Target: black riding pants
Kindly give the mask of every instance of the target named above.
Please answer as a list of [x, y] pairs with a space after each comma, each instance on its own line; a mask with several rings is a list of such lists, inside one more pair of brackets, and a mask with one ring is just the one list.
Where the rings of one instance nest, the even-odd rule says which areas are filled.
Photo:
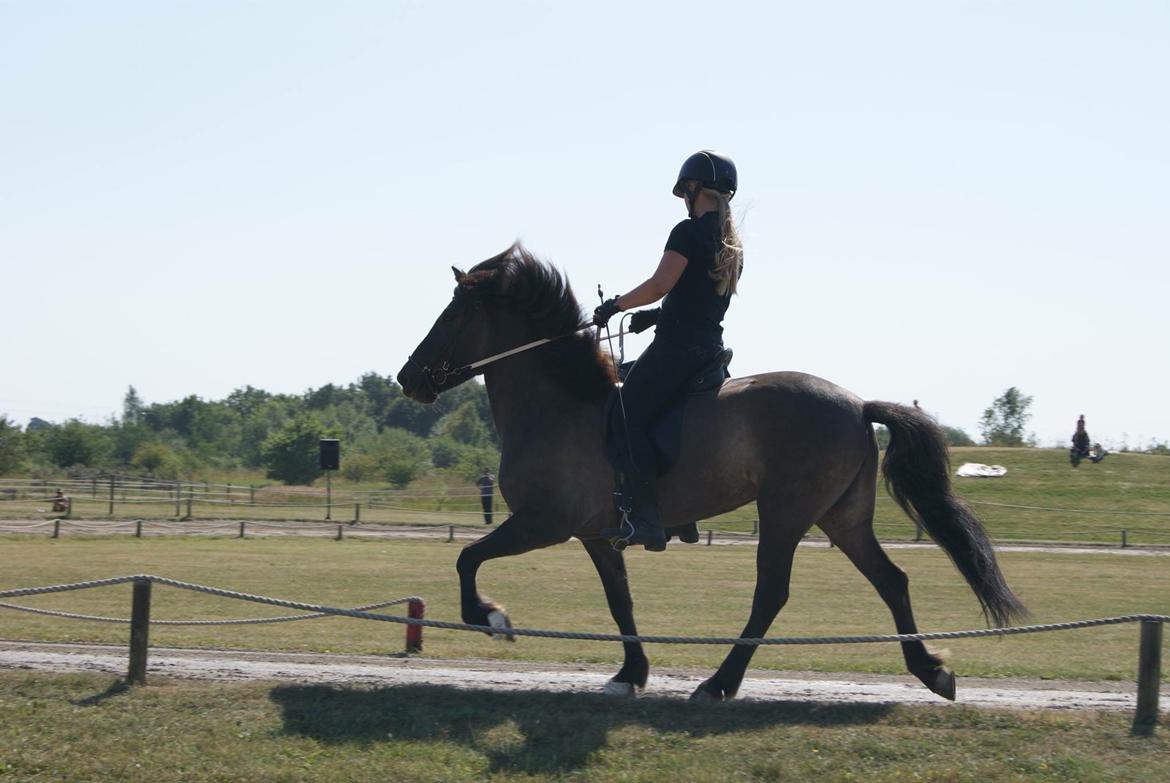
[[658, 474], [657, 457], [650, 433], [657, 417], [683, 393], [685, 385], [705, 367], [723, 349], [720, 343], [690, 344], [656, 337], [649, 347], [641, 354], [627, 375], [621, 391], [621, 400], [624, 410], [627, 440], [621, 449], [619, 469], [636, 482], [652, 481]]

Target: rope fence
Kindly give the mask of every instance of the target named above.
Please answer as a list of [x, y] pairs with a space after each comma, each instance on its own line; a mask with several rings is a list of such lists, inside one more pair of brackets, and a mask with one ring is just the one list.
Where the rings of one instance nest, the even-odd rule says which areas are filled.
[[[1000, 628], [908, 634], [756, 638], [605, 634], [478, 625], [425, 619], [423, 615], [424, 601], [416, 596], [348, 609], [239, 592], [152, 575], [140, 574], [46, 586], [0, 590], [0, 598], [40, 595], [132, 583], [134, 590], [131, 618], [126, 621], [0, 603], [0, 608], [37, 612], [65, 618], [106, 622], [130, 622], [131, 630], [129, 680], [133, 682], [145, 683], [148, 630], [150, 622], [150, 585], [159, 584], [185, 590], [312, 613], [304, 616], [228, 621], [154, 621], [163, 624], [241, 624], [247, 622], [281, 622], [327, 616], [339, 616], [407, 625], [407, 651], [421, 651], [421, 628], [479, 632], [512, 640], [518, 636], [603, 642], [759, 646], [792, 645], [824, 645], [936, 641], [950, 639], [1000, 637], [1134, 623], [1141, 623], [1137, 700], [1134, 733], [1150, 734], [1157, 724], [1161, 666], [1162, 625], [1170, 620], [1170, 615], [1138, 614], [1055, 623]], [[408, 616], [387, 615], [370, 610], [406, 602], [410, 606]]]

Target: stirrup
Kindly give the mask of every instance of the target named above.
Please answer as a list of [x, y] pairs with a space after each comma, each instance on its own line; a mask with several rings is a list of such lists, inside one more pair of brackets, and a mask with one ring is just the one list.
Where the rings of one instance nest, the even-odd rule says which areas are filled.
[[623, 505], [619, 505], [621, 520], [617, 528], [604, 528], [601, 532], [602, 536], [609, 539], [609, 543], [614, 550], [620, 552], [627, 548], [636, 532], [635, 528], [629, 517], [631, 509]]

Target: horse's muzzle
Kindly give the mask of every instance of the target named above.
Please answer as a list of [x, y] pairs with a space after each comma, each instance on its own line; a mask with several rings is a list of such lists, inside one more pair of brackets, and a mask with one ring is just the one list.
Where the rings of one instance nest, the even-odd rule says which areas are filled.
[[408, 361], [397, 374], [396, 379], [406, 396], [415, 401], [426, 404], [432, 404], [438, 397], [438, 391], [434, 388], [430, 375], [414, 361]]

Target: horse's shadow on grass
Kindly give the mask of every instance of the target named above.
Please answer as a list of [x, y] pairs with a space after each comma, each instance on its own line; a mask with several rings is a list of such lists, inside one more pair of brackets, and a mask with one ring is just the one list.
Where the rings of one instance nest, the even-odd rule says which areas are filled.
[[444, 686], [399, 686], [372, 688], [319, 685], [275, 686], [269, 697], [282, 708], [285, 733], [309, 737], [324, 743], [369, 745], [400, 741], [457, 743], [489, 757], [493, 771], [516, 771], [536, 774], [571, 771], [587, 765], [590, 755], [607, 746], [609, 731], [631, 726], [692, 737], [726, 734], [781, 725], [834, 726], [874, 723], [890, 711], [889, 705], [831, 705], [800, 702], [733, 702], [721, 704], [699, 704], [659, 698], [624, 700], [594, 694], [468, 690]]

